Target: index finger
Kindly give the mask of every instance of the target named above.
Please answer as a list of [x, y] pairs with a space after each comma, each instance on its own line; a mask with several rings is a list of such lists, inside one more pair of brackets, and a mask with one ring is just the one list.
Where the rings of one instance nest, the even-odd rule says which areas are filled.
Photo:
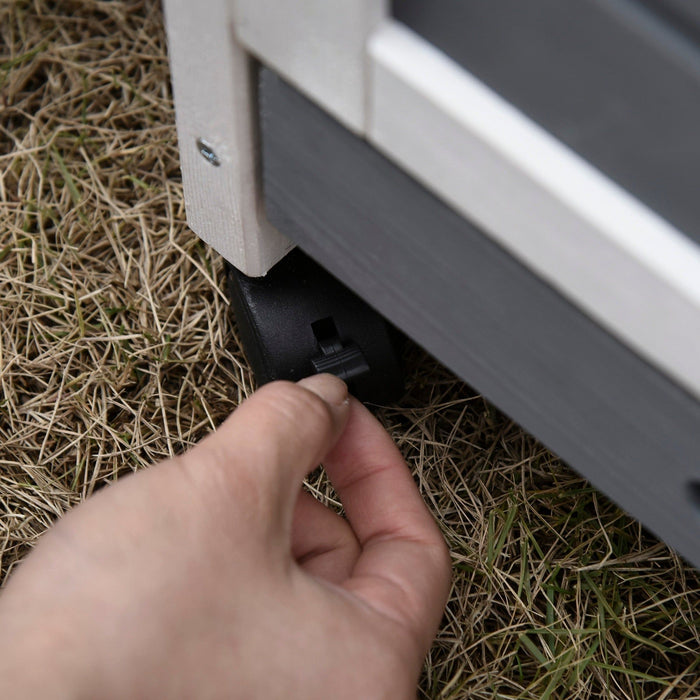
[[345, 587], [378, 611], [407, 627], [422, 653], [426, 652], [436, 632], [447, 597], [450, 581], [450, 565], [449, 554], [442, 535], [423, 500], [399, 451], [388, 434], [366, 408], [353, 398], [351, 402], [349, 419], [341, 438], [324, 460], [324, 466], [344, 506], [348, 518], [362, 548], [362, 552]]

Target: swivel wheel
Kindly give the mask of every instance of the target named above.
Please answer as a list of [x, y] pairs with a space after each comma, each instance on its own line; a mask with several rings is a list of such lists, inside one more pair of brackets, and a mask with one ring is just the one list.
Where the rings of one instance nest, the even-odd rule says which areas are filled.
[[338, 376], [348, 383], [350, 391], [361, 400], [376, 403], [387, 403], [400, 397], [403, 390], [403, 379], [397, 348], [397, 332], [375, 311], [346, 287], [301, 251], [297, 249], [291, 252], [263, 278], [249, 278], [230, 265], [228, 271], [229, 292], [244, 351], [252, 367], [258, 384], [280, 379], [295, 381], [312, 374], [327, 372]]

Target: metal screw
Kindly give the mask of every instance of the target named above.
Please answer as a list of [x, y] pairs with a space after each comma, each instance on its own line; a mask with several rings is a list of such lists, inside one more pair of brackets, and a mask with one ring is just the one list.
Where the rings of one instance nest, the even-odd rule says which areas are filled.
[[222, 163], [210, 143], [200, 137], [196, 141], [197, 148], [202, 156], [212, 165], [217, 167]]

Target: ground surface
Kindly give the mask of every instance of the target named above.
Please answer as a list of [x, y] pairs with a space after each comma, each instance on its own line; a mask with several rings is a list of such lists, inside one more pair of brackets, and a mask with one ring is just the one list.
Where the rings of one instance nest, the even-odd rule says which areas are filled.
[[[55, 518], [101, 485], [187, 447], [219, 423], [251, 390], [251, 377], [239, 349], [224, 295], [221, 260], [186, 229], [161, 11], [156, 1], [56, 2], [0, 0], [0, 558], [1, 582]], [[456, 585], [422, 682], [421, 698], [700, 698], [700, 576], [464, 384], [416, 348], [408, 348], [408, 391], [399, 406], [377, 410], [399, 444], [453, 551]], [[329, 493], [320, 476], [311, 483], [321, 496]]]

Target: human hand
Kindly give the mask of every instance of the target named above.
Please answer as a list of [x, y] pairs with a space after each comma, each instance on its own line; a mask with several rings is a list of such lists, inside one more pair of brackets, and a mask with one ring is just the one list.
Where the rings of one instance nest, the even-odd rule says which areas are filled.
[[[422, 662], [436, 632], [448, 592], [450, 571], [447, 548], [392, 440], [364, 407], [348, 396], [343, 382], [327, 374], [292, 383], [267, 384], [241, 406], [218, 429], [189, 452], [128, 477], [104, 489], [65, 516], [42, 540], [13, 576], [0, 597], [0, 698], [12, 698], [413, 698]], [[348, 516], [342, 519], [300, 488], [302, 478], [322, 460]]]

